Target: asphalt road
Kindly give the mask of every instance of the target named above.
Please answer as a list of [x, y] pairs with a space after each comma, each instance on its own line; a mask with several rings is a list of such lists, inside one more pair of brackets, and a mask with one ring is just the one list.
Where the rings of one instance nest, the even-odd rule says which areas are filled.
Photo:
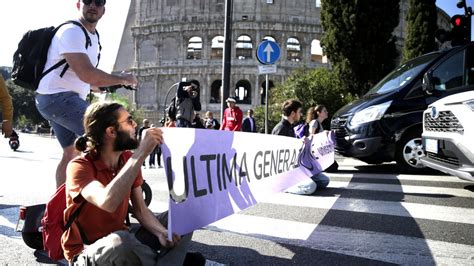
[[[474, 192], [474, 184], [434, 172], [423, 175], [401, 175], [394, 164], [370, 166], [356, 160], [339, 158], [340, 172], [329, 174], [331, 182], [327, 189], [319, 190], [310, 196], [304, 196], [281, 193], [241, 212], [225, 218], [194, 233], [191, 249], [200, 252], [211, 261], [232, 265], [333, 265], [412, 264], [431, 265], [435, 264], [470, 265], [474, 264]], [[6, 140], [0, 142], [0, 265], [23, 265], [52, 264], [42, 254], [27, 247], [23, 242], [20, 234], [14, 231], [17, 222], [19, 206], [46, 202], [55, 189], [54, 174], [56, 165], [61, 155], [61, 151], [55, 139], [33, 135], [22, 134], [20, 148], [17, 152], [10, 151]], [[163, 168], [142, 170], [153, 191], [152, 210], [158, 212], [166, 209], [168, 199]]]

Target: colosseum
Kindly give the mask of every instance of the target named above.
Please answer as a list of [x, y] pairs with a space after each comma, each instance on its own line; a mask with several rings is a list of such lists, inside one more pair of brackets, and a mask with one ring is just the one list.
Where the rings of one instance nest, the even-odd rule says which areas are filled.
[[[173, 84], [185, 79], [198, 79], [201, 84], [201, 95], [202, 111], [212, 111], [219, 117], [220, 110], [224, 37], [225, 0], [131, 0], [130, 7], [117, 58], [113, 71], [131, 70], [138, 75], [140, 81], [139, 90], [129, 97], [136, 107], [145, 110], [145, 115], [156, 123], [162, 118], [166, 103], [175, 92]], [[240, 107], [244, 110], [263, 104], [265, 97], [265, 75], [258, 75], [258, 63], [256, 56], [256, 48], [261, 41], [266, 39], [276, 41], [281, 49], [281, 55], [277, 64], [277, 73], [269, 75], [269, 86], [283, 82], [294, 69], [304, 67], [311, 68], [330, 67], [322, 51], [319, 41], [324, 33], [321, 25], [320, 14], [321, 5], [319, 0], [233, 0], [230, 95], [235, 96]], [[405, 34], [405, 18], [408, 7], [408, 0], [402, 0], [400, 7], [400, 24], [394, 31], [401, 48]], [[449, 27], [449, 17], [443, 10], [438, 10], [438, 20], [443, 28]]]

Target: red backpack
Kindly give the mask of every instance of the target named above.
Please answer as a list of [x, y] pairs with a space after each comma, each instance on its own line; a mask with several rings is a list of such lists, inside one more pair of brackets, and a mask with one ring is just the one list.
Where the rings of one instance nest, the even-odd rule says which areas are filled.
[[44, 249], [50, 258], [56, 261], [64, 258], [63, 251], [61, 244], [61, 238], [64, 231], [68, 229], [77, 217], [85, 202], [82, 203], [78, 209], [74, 211], [65, 226], [63, 220], [64, 212], [66, 208], [66, 197], [65, 184], [62, 184], [51, 198], [46, 205], [44, 215], [41, 221], [42, 228], [43, 244]]

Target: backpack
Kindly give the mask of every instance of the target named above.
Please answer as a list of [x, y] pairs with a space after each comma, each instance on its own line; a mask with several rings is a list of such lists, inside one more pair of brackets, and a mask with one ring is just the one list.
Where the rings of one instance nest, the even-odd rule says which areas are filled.
[[[64, 225], [64, 212], [66, 209], [66, 186], [64, 182], [56, 191], [52, 198], [47, 202], [43, 217], [41, 220], [43, 244], [43, 248], [47, 253], [50, 258], [56, 261], [64, 258], [61, 242], [61, 238], [63, 234], [72, 224], [79, 214], [86, 201], [84, 200], [81, 204], [70, 216], [68, 221]], [[80, 226], [78, 226], [83, 243], [87, 244], [91, 244]], [[84, 157], [94, 166], [95, 171], [97, 171], [93, 162], [88, 156]]]
[[[69, 67], [65, 59], [60, 61], [45, 71], [44, 70], [45, 64], [46, 64], [48, 51], [52, 40], [56, 32], [61, 26], [72, 23], [80, 27], [84, 33], [86, 38], [85, 49], [92, 45], [91, 40], [85, 28], [78, 21], [68, 21], [56, 27], [52, 26], [29, 31], [24, 34], [13, 57], [13, 66], [11, 76], [13, 82], [17, 85], [27, 89], [36, 90], [41, 79], [49, 73], [60, 66], [64, 65], [63, 71], [60, 73], [61, 79]], [[99, 40], [99, 54], [98, 58], [100, 59], [100, 54], [101, 46]], [[99, 39], [98, 32], [97, 35]]]
[[72, 223], [77, 217], [85, 202], [85, 200], [76, 211], [71, 216], [65, 226], [63, 220], [64, 212], [66, 208], [66, 197], [65, 184], [62, 184], [51, 198], [46, 205], [46, 207], [43, 218], [41, 219], [43, 242], [44, 249], [50, 258], [56, 261], [64, 258], [63, 251], [61, 244], [61, 238], [63, 233], [70, 227]]
[[176, 119], [177, 108], [176, 107], [176, 97], [173, 97], [170, 101], [170, 102], [167, 108], [166, 109], [166, 114], [171, 120], [175, 121]]

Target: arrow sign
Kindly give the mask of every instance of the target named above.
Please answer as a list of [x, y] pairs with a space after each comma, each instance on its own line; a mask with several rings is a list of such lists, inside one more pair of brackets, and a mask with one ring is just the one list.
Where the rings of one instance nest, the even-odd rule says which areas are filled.
[[266, 54], [266, 62], [269, 63], [271, 62], [271, 53], [275, 52], [274, 51], [271, 45], [271, 44], [268, 43], [265, 48], [264, 51]]
[[280, 48], [277, 43], [273, 42], [274, 41], [265, 40], [258, 45], [257, 52], [257, 58], [259, 62], [266, 65], [273, 64], [279, 59], [280, 55]]

